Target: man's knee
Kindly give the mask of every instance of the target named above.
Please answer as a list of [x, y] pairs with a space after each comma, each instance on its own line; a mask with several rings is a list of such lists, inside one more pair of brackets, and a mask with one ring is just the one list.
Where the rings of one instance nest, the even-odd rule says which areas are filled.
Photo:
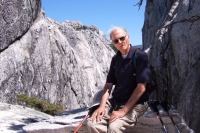
[[94, 126], [94, 123], [89, 119], [88, 119], [86, 124], [88, 128], [90, 128]]
[[108, 131], [109, 133], [116, 132], [116, 128], [117, 128], [116, 124], [113, 122], [111, 123], [110, 123], [108, 127]]
[[87, 124], [88, 131], [91, 133], [107, 132], [107, 128], [106, 124], [102, 123], [103, 122], [97, 123], [99, 122], [93, 122], [90, 120], [88, 120], [86, 124]]
[[88, 118], [86, 125], [88, 128], [93, 129], [99, 128], [99, 126], [102, 126], [101, 123], [99, 123], [95, 121], [93, 122], [89, 119]]
[[110, 123], [108, 127], [108, 132], [111, 133], [119, 133], [123, 131], [124, 130], [124, 126], [123, 128], [122, 124], [118, 123], [120, 122], [115, 121], [111, 123]]
[[94, 128], [94, 124], [91, 120], [87, 120], [87, 121], [86, 125], [89, 132], [92, 133], [92, 132]]

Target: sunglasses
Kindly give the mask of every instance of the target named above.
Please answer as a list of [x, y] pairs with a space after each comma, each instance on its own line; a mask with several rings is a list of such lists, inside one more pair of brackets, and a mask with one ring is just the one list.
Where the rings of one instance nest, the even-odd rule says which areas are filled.
[[127, 35], [118, 39], [112, 40], [113, 43], [116, 44], [120, 41], [118, 40], [123, 41], [124, 41]]

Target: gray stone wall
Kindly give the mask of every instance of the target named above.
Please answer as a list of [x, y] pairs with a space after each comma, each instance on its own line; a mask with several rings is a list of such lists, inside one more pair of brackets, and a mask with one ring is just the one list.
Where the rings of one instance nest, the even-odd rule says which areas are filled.
[[11, 44], [18, 39], [24, 35], [28, 30], [33, 23], [41, 9], [41, 1], [39, 0], [1, 0], [0, 3], [0, 51], [2, 51], [7, 48]]
[[158, 0], [149, 0], [147, 2], [145, 14], [145, 21], [143, 29], [143, 43], [145, 49], [151, 46], [150, 60], [150, 64], [151, 64], [155, 73], [158, 85], [158, 89], [155, 93], [153, 97], [162, 101], [167, 101], [174, 105], [183, 116], [189, 126], [197, 132], [200, 132], [199, 125], [200, 122], [198, 118], [200, 114], [199, 107], [200, 109], [200, 87], [200, 73], [199, 69], [200, 65], [200, 51], [199, 53], [200, 45], [200, 37], [199, 39], [200, 31], [200, 0]]

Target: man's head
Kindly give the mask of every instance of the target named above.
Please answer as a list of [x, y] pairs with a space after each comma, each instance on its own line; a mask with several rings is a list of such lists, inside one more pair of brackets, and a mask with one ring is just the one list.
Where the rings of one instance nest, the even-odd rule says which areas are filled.
[[115, 27], [113, 28], [112, 28], [109, 30], [110, 38], [112, 41], [112, 43], [123, 55], [128, 53], [130, 48], [129, 37], [129, 35], [127, 33], [126, 29], [125, 29], [121, 27]]

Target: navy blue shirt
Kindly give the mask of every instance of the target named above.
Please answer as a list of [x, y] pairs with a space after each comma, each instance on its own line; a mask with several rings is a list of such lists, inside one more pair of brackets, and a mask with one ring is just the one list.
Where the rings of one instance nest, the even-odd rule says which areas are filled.
[[[119, 51], [113, 57], [110, 65], [110, 69], [108, 74], [107, 77], [106, 83], [112, 83], [116, 86], [115, 87], [112, 93], [112, 97], [110, 100], [112, 103], [122, 105], [126, 104], [127, 100], [128, 101], [132, 94], [138, 83], [150, 83], [151, 81], [151, 74], [150, 67], [148, 61], [148, 57], [146, 53], [140, 50], [138, 50], [137, 56], [136, 75], [135, 77], [134, 74], [134, 68], [133, 64], [132, 59], [134, 52], [136, 49], [131, 46], [129, 52], [125, 58], [124, 59]], [[148, 100], [145, 95], [147, 94], [145, 93], [144, 93], [139, 100], [138, 103], [140, 103]]]

